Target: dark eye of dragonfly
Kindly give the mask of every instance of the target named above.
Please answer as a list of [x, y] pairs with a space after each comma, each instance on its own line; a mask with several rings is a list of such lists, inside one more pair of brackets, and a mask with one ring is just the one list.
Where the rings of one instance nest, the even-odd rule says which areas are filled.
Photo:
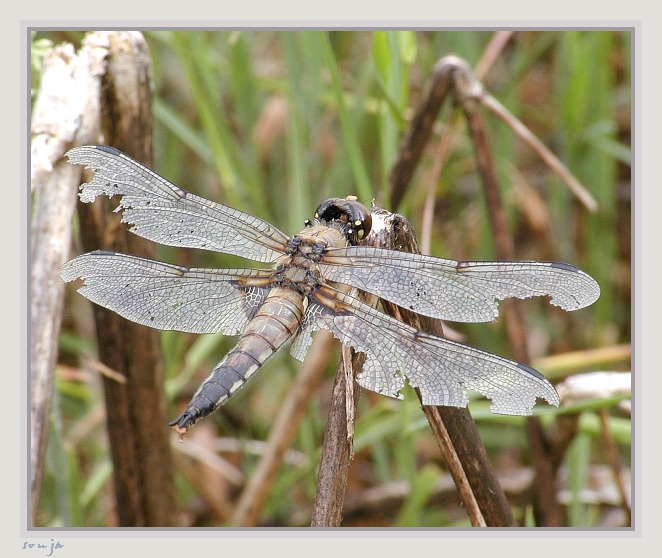
[[370, 232], [372, 223], [370, 212], [365, 206], [352, 197], [344, 199], [342, 198], [331, 198], [324, 201], [319, 205], [315, 213], [315, 217], [318, 221], [329, 225], [333, 223], [340, 224], [343, 232], [347, 236], [350, 243], [354, 244], [358, 240], [365, 238]]

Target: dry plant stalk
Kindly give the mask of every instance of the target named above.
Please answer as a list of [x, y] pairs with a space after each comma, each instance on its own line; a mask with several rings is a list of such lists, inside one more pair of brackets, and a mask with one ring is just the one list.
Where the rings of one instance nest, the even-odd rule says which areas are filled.
[[[442, 451], [457, 487], [462, 502], [474, 526], [511, 526], [515, 525], [508, 502], [498, 482], [495, 472], [479, 437], [474, 423], [467, 409], [462, 408], [422, 406], [431, 425], [432, 431]], [[352, 455], [345, 410], [345, 363], [342, 359], [338, 366], [332, 404], [321, 458], [318, 485], [311, 525], [319, 527], [339, 526], [341, 522], [347, 474]], [[375, 222], [378, 214], [385, 225], [378, 233], [371, 233], [366, 240], [368, 245], [397, 250], [419, 253], [412, 228], [404, 217], [374, 207], [371, 211]], [[440, 321], [418, 315], [383, 301], [384, 311], [405, 323], [437, 335], [443, 335]], [[354, 355], [350, 364], [355, 375], [362, 369], [362, 354]]]
[[[432, 128], [436, 118], [445, 102], [457, 104], [464, 116], [475, 151], [477, 167], [483, 183], [485, 196], [498, 260], [513, 260], [512, 240], [508, 229], [493, 162], [487, 128], [482, 112], [482, 105], [494, 111], [525, 141], [540, 155], [542, 159], [568, 186], [589, 211], [595, 209], [594, 200], [586, 190], [548, 150], [542, 148], [540, 142], [518, 121], [504, 110], [490, 97], [484, 93], [482, 86], [474, 77], [465, 61], [455, 56], [447, 56], [438, 61], [426, 86], [410, 127], [403, 140], [398, 160], [390, 176], [392, 206], [397, 207], [404, 195], [426, 144], [432, 138]], [[557, 444], [545, 434], [538, 418], [530, 417], [527, 421], [527, 432], [537, 477], [531, 488], [536, 522], [543, 527], [563, 525], [563, 511], [556, 498], [554, 487], [556, 472], [567, 447], [567, 439]], [[526, 352], [525, 333], [518, 300], [503, 300], [503, 312], [510, 346], [515, 359], [525, 363], [530, 361]], [[443, 136], [437, 156], [436, 174], [440, 171], [444, 156], [450, 142], [448, 136]]]
[[[165, 392], [163, 383], [161, 354], [158, 331], [128, 321], [100, 306], [93, 305], [98, 345], [99, 359], [105, 366], [123, 375], [127, 381], [123, 383], [107, 375], [103, 376], [108, 431], [114, 470], [117, 521], [120, 526], [162, 526], [175, 524], [175, 505], [172, 462], [168, 434], [164, 426], [167, 422]], [[105, 143], [116, 146], [147, 165], [151, 164], [151, 67], [147, 44], [141, 34], [136, 32], [95, 32], [87, 35], [73, 65], [78, 65], [79, 81], [87, 86], [73, 97], [79, 102], [75, 119], [81, 130], [59, 144], [59, 160], [70, 145]], [[80, 203], [78, 207], [83, 247], [86, 251], [100, 249], [124, 251], [149, 257], [153, 247], [147, 242], [119, 226], [119, 216], [111, 211], [107, 202], [91, 206]], [[75, 207], [76, 199], [75, 191], [80, 181], [81, 169], [62, 160], [62, 167], [70, 169], [70, 204]], [[54, 275], [59, 275], [59, 265], [53, 265], [51, 270]], [[46, 95], [54, 91], [42, 91]]]
[[365, 354], [348, 349], [342, 351], [337, 367], [319, 467], [317, 489], [311, 516], [311, 527], [328, 527], [339, 526], [341, 522], [348, 471], [353, 454], [352, 441], [354, 410], [358, 404], [360, 390], [354, 385], [348, 388], [348, 380], [354, 382], [356, 375], [362, 368], [365, 361]]
[[309, 401], [322, 380], [331, 349], [336, 343], [331, 333], [320, 330], [315, 338], [306, 359], [302, 364], [291, 389], [270, 431], [265, 450], [261, 456], [252, 475], [242, 493], [232, 518], [233, 525], [246, 527], [257, 525], [262, 511], [288, 448], [290, 447], [295, 437]]
[[44, 454], [48, 430], [48, 422], [53, 382], [53, 374], [58, 352], [58, 343], [65, 287], [59, 277], [59, 269], [68, 257], [71, 234], [71, 224], [76, 205], [77, 181], [81, 172], [61, 159], [71, 141], [85, 142], [96, 136], [97, 130], [87, 121], [78, 126], [76, 122], [81, 111], [94, 111], [95, 107], [88, 99], [98, 97], [100, 82], [90, 76], [88, 69], [96, 67], [100, 62], [93, 51], [77, 57], [69, 44], [53, 48], [45, 55], [41, 89], [33, 110], [31, 148], [31, 179], [34, 196], [31, 237], [31, 388], [30, 405], [31, 411], [30, 430], [31, 452], [31, 507], [33, 523], [38, 509], [44, 470]]

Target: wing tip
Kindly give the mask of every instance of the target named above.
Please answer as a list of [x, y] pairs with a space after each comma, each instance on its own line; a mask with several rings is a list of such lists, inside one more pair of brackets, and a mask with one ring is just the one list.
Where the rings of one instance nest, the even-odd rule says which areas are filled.
[[78, 272], [74, 268], [73, 264], [74, 260], [69, 260], [63, 264], [60, 268], [59, 277], [66, 283], [73, 281], [79, 277]]
[[75, 155], [83, 152], [96, 150], [105, 152], [114, 155], [120, 155], [123, 153], [114, 147], [102, 144], [92, 144], [86, 145], [76, 146], [68, 150], [64, 155], [70, 156], [71, 154]]
[[87, 168], [92, 168], [95, 161], [95, 152], [100, 152], [116, 158], [127, 157], [123, 152], [111, 146], [101, 144], [97, 145], [89, 145], [77, 146], [70, 149], [65, 153], [67, 160], [70, 164], [76, 164], [83, 165]]
[[581, 309], [591, 305], [598, 300], [601, 294], [601, 289], [599, 284], [593, 277], [574, 265], [561, 262], [550, 262], [551, 267], [565, 271], [571, 272], [581, 278], [582, 284], [578, 292], [581, 296], [572, 295], [572, 299], [575, 304], [570, 304], [552, 300], [552, 304], [559, 306], [567, 311], [571, 311]]
[[[558, 393], [554, 387], [541, 372], [523, 363], [517, 363], [517, 366], [522, 370], [540, 380], [541, 389], [534, 394], [536, 398], [540, 398], [546, 400], [549, 404], [558, 408], [560, 404], [560, 401]], [[535, 406], [535, 399], [533, 405], [528, 409], [529, 411], [527, 414], [531, 415], [533, 406]]]

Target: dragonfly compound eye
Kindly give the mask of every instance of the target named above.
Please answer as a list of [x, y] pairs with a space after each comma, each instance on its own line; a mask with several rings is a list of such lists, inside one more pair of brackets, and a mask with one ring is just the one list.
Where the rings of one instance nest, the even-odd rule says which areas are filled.
[[369, 233], [371, 229], [372, 221], [370, 212], [367, 207], [362, 204], [353, 198], [331, 198], [326, 200], [319, 205], [316, 211], [315, 216], [320, 222], [328, 224], [335, 222], [342, 223], [345, 227], [352, 240], [359, 240], [365, 238]]

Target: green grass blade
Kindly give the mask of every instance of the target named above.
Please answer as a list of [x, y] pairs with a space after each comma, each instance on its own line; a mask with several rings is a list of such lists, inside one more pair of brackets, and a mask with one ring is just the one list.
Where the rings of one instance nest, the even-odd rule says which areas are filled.
[[373, 198], [373, 189], [369, 175], [362, 157], [357, 131], [354, 126], [346, 105], [338, 67], [329, 38], [328, 33], [322, 32], [319, 37], [325, 62], [331, 76], [331, 84], [335, 98], [342, 131], [343, 145], [348, 157], [359, 199], [367, 200]]

